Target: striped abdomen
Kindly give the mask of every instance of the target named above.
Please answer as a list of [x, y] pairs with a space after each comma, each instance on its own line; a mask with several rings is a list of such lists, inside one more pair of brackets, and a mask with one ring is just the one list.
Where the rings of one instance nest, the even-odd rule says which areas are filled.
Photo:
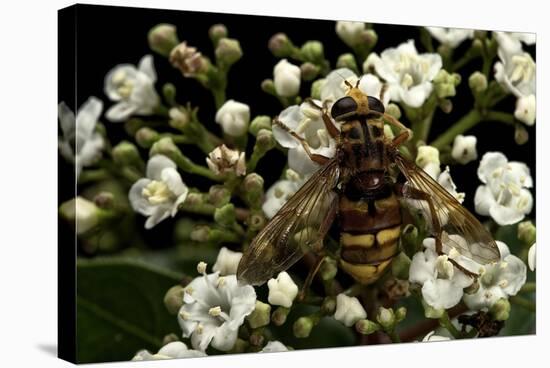
[[[357, 281], [363, 284], [370, 284], [376, 281], [398, 253], [398, 243], [401, 227], [401, 216], [399, 202], [392, 189], [391, 185], [387, 182], [372, 192], [356, 193], [352, 196], [345, 193], [340, 197], [339, 206], [339, 211], [341, 254], [340, 260], [342, 269], [349, 274]], [[354, 185], [353, 180], [348, 184]]]

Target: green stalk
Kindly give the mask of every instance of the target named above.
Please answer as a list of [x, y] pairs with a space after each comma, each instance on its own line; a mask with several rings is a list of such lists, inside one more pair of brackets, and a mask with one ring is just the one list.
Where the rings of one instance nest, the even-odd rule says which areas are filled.
[[511, 296], [509, 299], [510, 302], [523, 308], [533, 312], [536, 312], [536, 306], [535, 302], [532, 301], [516, 295], [517, 296]]
[[454, 338], [457, 339], [463, 338], [459, 330], [453, 325], [447, 312], [445, 311], [439, 320], [440, 325], [449, 331]]
[[482, 120], [482, 116], [478, 110], [472, 110], [465, 115], [453, 125], [446, 131], [434, 140], [430, 145], [440, 150], [447, 145], [451, 144], [456, 136], [463, 133], [478, 124]]

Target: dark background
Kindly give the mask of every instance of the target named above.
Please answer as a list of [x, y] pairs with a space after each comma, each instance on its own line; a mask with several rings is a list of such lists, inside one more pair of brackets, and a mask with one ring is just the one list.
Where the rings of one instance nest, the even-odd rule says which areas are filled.
[[[191, 102], [193, 106], [200, 106], [199, 115], [202, 123], [217, 134], [220, 128], [214, 121], [215, 110], [212, 96], [194, 80], [183, 78], [180, 72], [172, 67], [166, 59], [150, 50], [147, 43], [147, 32], [157, 23], [171, 23], [177, 26], [179, 38], [198, 48], [202, 53], [214, 59], [212, 45], [208, 35], [209, 26], [218, 23], [224, 23], [229, 31], [229, 37], [239, 39], [244, 54], [243, 58], [235, 64], [229, 74], [227, 98], [249, 104], [252, 118], [261, 114], [275, 116], [283, 109], [275, 98], [261, 91], [260, 84], [263, 79], [272, 77], [273, 67], [278, 61], [267, 48], [268, 39], [276, 32], [285, 32], [297, 46], [308, 40], [320, 40], [324, 43], [325, 53], [333, 68], [339, 55], [351, 51], [336, 35], [334, 21], [193, 12], [104, 6], [78, 5], [76, 9], [76, 52], [77, 74], [76, 105], [80, 106], [90, 96], [97, 96], [105, 102], [104, 112], [112, 104], [103, 93], [104, 79], [107, 72], [117, 64], [126, 63], [137, 64], [142, 56], [149, 53], [154, 55], [154, 64], [158, 75], [157, 88], [159, 95], [163, 84], [167, 82], [174, 83], [177, 88], [177, 99], [179, 103]], [[530, 138], [527, 144], [519, 146], [515, 143], [513, 127], [491, 122], [484, 122], [466, 133], [479, 137], [477, 147], [479, 158], [487, 151], [503, 151], [509, 159], [527, 163], [535, 177], [535, 127], [528, 127]], [[462, 81], [457, 90], [457, 96], [452, 99], [454, 107], [450, 114], [444, 114], [440, 109], [436, 112], [429, 141], [436, 137], [472, 108], [473, 100], [467, 82], [468, 77], [473, 71], [481, 69], [481, 58], [461, 69]], [[394, 47], [412, 38], [419, 52], [426, 52], [419, 41], [420, 27], [374, 24], [379, 39], [374, 51], [378, 53], [389, 47]], [[467, 193], [465, 204], [472, 211], [475, 190], [480, 183], [476, 171], [479, 164], [479, 159], [466, 165], [452, 166], [452, 175], [460, 191]], [[259, 171], [266, 180], [266, 189], [280, 174], [286, 160], [278, 152], [271, 152], [259, 166]], [[73, 196], [73, 181], [70, 174], [72, 167], [60, 159], [59, 201], [63, 201]], [[122, 124], [103, 120], [113, 145], [122, 139], [128, 139]], [[147, 238], [156, 239], [173, 226], [172, 221], [164, 221], [152, 230], [143, 233]], [[205, 164], [203, 153], [189, 146], [184, 146], [184, 153], [198, 163]], [[64, 89], [60, 82], [59, 100], [64, 100], [74, 107], [73, 89]], [[498, 110], [513, 112], [515, 108], [515, 98], [510, 96], [499, 104]], [[302, 82], [302, 96], [309, 96], [311, 82]], [[470, 46], [467, 39], [454, 54], [460, 56]], [[201, 186], [201, 179], [184, 177], [184, 182]], [[534, 47], [529, 47], [529, 51], [534, 55]], [[143, 222], [144, 218], [138, 215], [138, 221]], [[534, 208], [531, 217], [535, 216]]]

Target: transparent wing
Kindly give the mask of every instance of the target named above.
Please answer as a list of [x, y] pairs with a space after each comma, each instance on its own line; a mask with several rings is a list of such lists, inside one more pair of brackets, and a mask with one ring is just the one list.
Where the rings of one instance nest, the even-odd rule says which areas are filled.
[[337, 185], [339, 174], [337, 162], [334, 158], [318, 171], [292, 196], [255, 238], [245, 251], [237, 269], [237, 278], [251, 285], [259, 285], [264, 283], [277, 273], [286, 270], [301, 258], [313, 246], [322, 241], [327, 232], [334, 217], [337, 195], [333, 190]]
[[[444, 251], [448, 252], [453, 248], [464, 256], [482, 264], [498, 261], [500, 257], [498, 247], [491, 235], [479, 221], [449, 193], [427, 173], [413, 163], [397, 154], [396, 164], [407, 180], [405, 187], [405, 192], [408, 186], [428, 194], [432, 203], [437, 217], [441, 226]], [[414, 207], [421, 208], [424, 213], [428, 214], [428, 220], [434, 222], [431, 218], [432, 212], [427, 201], [423, 200], [413, 200]]]

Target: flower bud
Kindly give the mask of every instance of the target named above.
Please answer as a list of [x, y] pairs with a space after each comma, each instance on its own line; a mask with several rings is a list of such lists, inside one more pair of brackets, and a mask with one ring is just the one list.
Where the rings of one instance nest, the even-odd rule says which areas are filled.
[[398, 105], [393, 103], [389, 103], [386, 109], [386, 113], [390, 115], [396, 119], [400, 119], [402, 114], [401, 115], [401, 111]]
[[274, 82], [272, 79], [266, 79], [261, 82], [261, 87], [262, 91], [263, 91], [271, 95], [272, 95], [276, 96], [276, 92]]
[[138, 129], [135, 135], [136, 142], [143, 148], [149, 148], [156, 142], [160, 139], [160, 137], [159, 133], [155, 130], [148, 127], [143, 127], [139, 129]]
[[304, 43], [300, 50], [302, 56], [305, 62], [306, 60], [315, 64], [319, 64], [324, 61], [324, 48], [322, 43], [318, 41], [308, 41]]
[[455, 137], [452, 148], [451, 155], [456, 161], [464, 165], [472, 161], [476, 160], [478, 156], [476, 148], [477, 139], [474, 135], [468, 136], [464, 136], [459, 134]]
[[534, 224], [530, 221], [524, 221], [518, 224], [517, 232], [518, 238], [521, 242], [527, 246], [530, 246], [535, 243], [536, 239], [536, 228]]
[[173, 67], [179, 69], [185, 77], [195, 77], [200, 74], [204, 74], [208, 69], [211, 63], [194, 47], [188, 46], [185, 40], [171, 50], [169, 60]]
[[246, 176], [243, 181], [242, 186], [242, 190], [245, 200], [249, 205], [253, 207], [257, 207], [261, 205], [262, 200], [264, 192], [264, 180], [259, 174], [255, 173], [251, 173]]
[[231, 65], [238, 61], [243, 55], [241, 47], [239, 41], [235, 39], [227, 38], [221, 38], [218, 42], [215, 51], [216, 58], [221, 62], [226, 65]]
[[294, 48], [294, 46], [288, 37], [285, 33], [277, 33], [272, 36], [268, 42], [268, 47], [274, 56], [281, 58], [288, 57], [292, 55]]
[[337, 58], [336, 68], [347, 68], [355, 72], [359, 71], [358, 70], [357, 64], [354, 55], [350, 53], [346, 53], [341, 55]]
[[262, 229], [266, 224], [266, 220], [265, 216], [261, 210], [259, 211], [252, 211], [246, 221], [251, 231], [258, 231]]
[[407, 311], [406, 307], [399, 307], [395, 312], [395, 318], [397, 323], [400, 322], [405, 319], [407, 312]]
[[360, 33], [360, 35], [362, 44], [364, 49], [370, 50], [375, 46], [378, 40], [378, 36], [375, 30], [371, 29], [367, 29]]
[[175, 99], [176, 97], [176, 88], [174, 84], [172, 83], [165, 83], [162, 88], [162, 92], [165, 99], [168, 103], [170, 105], [175, 105], [176, 103]]
[[419, 147], [416, 159], [416, 164], [433, 177], [437, 178], [440, 172], [440, 167], [439, 150], [431, 146], [425, 145]]
[[265, 338], [262, 332], [260, 331], [253, 331], [249, 338], [250, 345], [254, 347], [258, 347], [263, 345], [265, 341]]
[[402, 231], [401, 237], [401, 241], [403, 248], [407, 254], [412, 255], [417, 252], [417, 246], [419, 242], [418, 235], [418, 229], [412, 224], [407, 224]]
[[317, 77], [318, 76], [320, 71], [320, 67], [310, 62], [305, 62], [300, 65], [301, 75], [302, 79], [306, 81], [310, 81]]
[[203, 193], [192, 192], [187, 195], [187, 196], [184, 202], [184, 205], [191, 207], [196, 206], [198, 206], [204, 203]]
[[334, 318], [349, 327], [356, 323], [359, 320], [367, 318], [367, 314], [363, 307], [357, 298], [348, 296], [342, 293], [339, 293], [336, 298], [336, 307], [334, 315]]
[[325, 315], [333, 315], [335, 312], [337, 305], [336, 298], [332, 297], [325, 297], [321, 305], [320, 309], [322, 314]]
[[310, 335], [311, 331], [315, 325], [313, 320], [311, 317], [303, 316], [305, 317], [301, 317], [296, 320], [293, 326], [293, 332], [295, 337], [300, 338], [306, 338]]
[[325, 281], [333, 279], [336, 276], [338, 269], [337, 261], [334, 259], [330, 257], [326, 256], [323, 261], [320, 267], [319, 272], [321, 279]]
[[268, 325], [270, 321], [271, 306], [268, 304], [260, 301], [256, 301], [255, 308], [254, 310], [247, 318], [250, 327], [254, 329]]
[[122, 166], [133, 166], [138, 167], [143, 166], [143, 162], [136, 146], [128, 141], [123, 141], [118, 144], [112, 149], [112, 156], [115, 163]]
[[[400, 252], [393, 260], [391, 266], [392, 275], [398, 279], [403, 280], [408, 280], [409, 276], [409, 269], [411, 264], [411, 260], [404, 252]], [[412, 224], [411, 226], [416, 229]]]
[[529, 249], [528, 252], [527, 258], [529, 269], [534, 272], [536, 269], [536, 243], [533, 243]]
[[268, 151], [272, 149], [276, 146], [276, 142], [274, 138], [271, 130], [263, 129], [258, 132], [256, 137], [256, 141], [254, 149], [256, 151], [260, 154], [263, 154]]
[[232, 203], [228, 203], [222, 207], [216, 208], [214, 214], [214, 218], [215, 222], [221, 226], [226, 227], [230, 227], [235, 223], [236, 219], [235, 208]]
[[445, 69], [441, 69], [438, 73], [433, 80], [435, 92], [439, 98], [451, 97], [456, 95], [456, 91], [455, 87], [460, 83], [461, 79], [459, 74], [455, 73], [449, 74]]
[[94, 196], [94, 202], [99, 208], [104, 209], [111, 209], [115, 206], [114, 205], [115, 202], [113, 193], [104, 191], [101, 192]]
[[369, 335], [375, 332], [380, 330], [380, 326], [376, 323], [367, 319], [363, 319], [356, 322], [355, 327], [356, 331], [361, 334], [365, 335]]
[[313, 82], [311, 88], [311, 97], [314, 99], [320, 99], [321, 93], [321, 91], [326, 81], [326, 79], [322, 78], [323, 79], [319, 79]]
[[379, 308], [379, 309], [376, 317], [377, 321], [383, 329], [387, 331], [391, 331], [394, 328], [396, 321], [395, 315], [393, 309], [389, 308], [389, 309], [382, 307]]
[[98, 225], [100, 221], [100, 210], [95, 203], [88, 200], [82, 197], [78, 196], [66, 202], [65, 202], [60, 206], [59, 211], [62, 217], [66, 220], [74, 224], [76, 232], [78, 235], [85, 233]]
[[214, 45], [217, 45], [219, 40], [223, 38], [227, 37], [228, 33], [227, 27], [223, 24], [213, 24], [209, 29], [208, 33], [210, 38]]
[[301, 80], [301, 71], [299, 67], [290, 63], [286, 59], [282, 59], [275, 65], [273, 73], [274, 77], [274, 85], [277, 95], [284, 97], [291, 97], [296, 96], [299, 92]]
[[516, 144], [521, 145], [522, 145], [528, 142], [529, 138], [529, 134], [527, 130], [523, 125], [517, 124], [515, 125], [514, 138]]
[[509, 301], [505, 298], [501, 298], [490, 308], [490, 312], [494, 319], [498, 321], [505, 321], [509, 318], [511, 306]]
[[268, 302], [273, 305], [278, 305], [290, 308], [292, 304], [298, 293], [298, 286], [294, 282], [287, 272], [284, 271], [279, 273], [276, 279], [273, 278], [269, 280], [267, 284], [269, 289]]
[[169, 289], [166, 293], [164, 297], [164, 304], [169, 313], [174, 315], [178, 314], [180, 309], [183, 304], [184, 288], [180, 285], [175, 285]]
[[148, 35], [148, 39], [149, 47], [154, 51], [164, 56], [168, 57], [171, 51], [179, 42], [176, 31], [176, 27], [171, 24], [162, 23], [155, 26], [149, 31]]
[[188, 110], [182, 107], [174, 107], [169, 110], [169, 114], [170, 118], [169, 125], [175, 129], [182, 131], [184, 131], [189, 124], [191, 118], [190, 114]]
[[531, 94], [532, 95], [519, 97], [516, 102], [516, 108], [514, 112], [514, 117], [527, 125], [531, 126], [535, 123], [536, 115], [536, 100], [535, 95]]
[[439, 108], [446, 114], [450, 114], [448, 113], [452, 112], [453, 106], [453, 104], [451, 100], [446, 98], [442, 99], [441, 98], [438, 102]]
[[173, 140], [169, 137], [165, 137], [160, 139], [151, 146], [150, 153], [150, 157], [151, 157], [157, 154], [161, 154], [166, 156], [174, 161], [174, 162], [179, 163], [182, 156], [182, 154], [178, 147], [174, 144]]
[[274, 325], [279, 326], [283, 325], [286, 321], [288, 315], [291, 309], [280, 306], [273, 313], [271, 317], [271, 320]]
[[215, 121], [222, 126], [224, 133], [233, 137], [238, 137], [246, 134], [250, 120], [250, 109], [248, 105], [232, 100], [227, 100], [220, 108], [217, 112], [215, 117]]
[[483, 42], [481, 39], [477, 38], [472, 41], [472, 47], [473, 51], [478, 52], [478, 53], [482, 51], [483, 47]]
[[173, 333], [172, 333], [165, 335], [163, 338], [162, 345], [164, 346], [170, 343], [174, 342], [179, 341], [179, 339], [177, 335]]
[[231, 192], [227, 188], [222, 185], [212, 185], [209, 190], [208, 195], [208, 202], [216, 206], [216, 207], [220, 207], [230, 202], [231, 196]]
[[136, 132], [143, 126], [144, 122], [144, 121], [138, 118], [129, 118], [124, 124], [124, 128], [127, 134], [131, 136], [135, 136]]
[[478, 71], [477, 71], [473, 73], [472, 73], [469, 78], [468, 80], [469, 86], [474, 93], [480, 93], [486, 90], [488, 86], [488, 84], [487, 77], [482, 73]]
[[249, 133], [255, 136], [257, 135], [259, 131], [263, 129], [270, 130], [271, 130], [271, 118], [268, 116], [263, 115], [259, 115], [254, 118], [250, 124], [249, 129], [248, 128]]
[[336, 24], [336, 33], [341, 40], [347, 45], [352, 48], [364, 41], [361, 34], [366, 30], [366, 24], [362, 22], [338, 21]]

